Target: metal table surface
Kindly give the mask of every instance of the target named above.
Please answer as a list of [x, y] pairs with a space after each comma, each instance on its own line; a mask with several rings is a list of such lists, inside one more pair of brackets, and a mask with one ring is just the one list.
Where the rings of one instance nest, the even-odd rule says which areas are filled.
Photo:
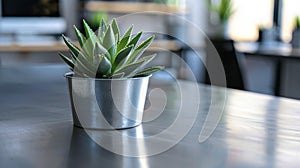
[[[150, 120], [135, 128], [117, 131], [125, 137], [116, 140], [110, 136], [111, 131], [87, 130], [73, 127], [68, 92], [63, 73], [69, 70], [63, 66], [35, 66], [31, 67], [0, 68], [0, 168], [11, 168], [38, 168], [83, 167], [138, 168], [167, 167], [178, 168], [187, 167], [191, 168], [232, 167], [239, 168], [272, 167], [300, 167], [300, 101], [223, 88], [205, 86], [185, 81], [172, 82], [161, 81], [153, 79], [150, 84], [150, 88], [160, 88], [152, 91], [152, 100], [147, 102], [146, 109], [147, 115], [160, 111], [160, 103], [166, 101], [163, 112], [158, 114]], [[137, 152], [137, 156], [126, 156], [112, 152], [96, 142], [95, 136], [111, 144], [116, 144], [114, 148], [129, 152]], [[190, 130], [186, 131], [186, 136], [173, 146], [165, 150], [162, 144], [172, 142], [178, 134], [182, 134], [182, 128], [170, 130], [170, 126], [176, 123], [183, 128], [191, 126]], [[146, 143], [147, 137], [158, 135], [165, 130], [169, 130], [167, 136], [160, 136], [156, 139], [158, 143], [150, 145]], [[141, 141], [137, 144], [128, 143], [127, 135], [134, 138], [145, 137], [145, 144]], [[197, 117], [193, 112], [197, 106]], [[160, 151], [155, 154], [146, 151]], [[199, 94], [200, 99], [194, 97]], [[200, 134], [201, 130], [205, 130]]]

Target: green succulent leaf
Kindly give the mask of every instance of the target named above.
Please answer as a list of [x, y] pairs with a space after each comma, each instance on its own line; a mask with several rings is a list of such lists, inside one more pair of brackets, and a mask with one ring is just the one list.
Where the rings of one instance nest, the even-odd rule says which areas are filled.
[[124, 72], [120, 72], [120, 73], [113, 74], [112, 78], [122, 78], [126, 75], [125, 74]]
[[133, 29], [133, 25], [131, 25], [120, 40], [117, 47], [117, 52], [118, 52], [122, 49], [126, 47], [128, 43], [131, 36], [132, 31]]
[[88, 60], [86, 60], [86, 57], [81, 55], [75, 56], [73, 52], [70, 52], [70, 53], [72, 57], [72, 61], [75, 63], [76, 61], [80, 59], [81, 60], [82, 60], [87, 64], [89, 64]]
[[141, 67], [145, 66], [147, 64], [151, 61], [156, 57], [156, 54], [151, 54], [153, 55], [150, 55], [143, 57], [136, 61], [137, 62], [143, 62], [142, 66]]
[[89, 77], [94, 77], [96, 73], [95, 69], [94, 71], [94, 66], [89, 66], [89, 64], [85, 64], [80, 61], [80, 59], [77, 59], [77, 61], [75, 63], [74, 71], [77, 72], [77, 71], [81, 72], [85, 74]]
[[119, 27], [116, 19], [113, 19], [111, 23], [107, 24], [106, 20], [101, 20], [97, 36], [85, 21], [83, 19], [83, 26], [85, 31], [85, 35], [78, 30], [76, 26], [73, 27], [80, 45], [79, 47], [74, 44], [63, 35], [62, 36], [65, 43], [69, 49], [71, 55], [71, 59], [59, 52], [60, 56], [75, 74], [84, 77], [109, 78], [126, 78], [138, 76], [144, 76], [155, 72], [163, 68], [161, 66], [157, 66], [148, 68], [143, 68], [156, 56], [155, 54], [143, 57], [141, 57], [144, 52], [150, 45], [154, 38], [154, 35], [139, 44], [138, 44], [143, 32], [138, 32], [135, 36], [131, 37], [133, 26], [129, 27], [121, 38]]
[[92, 76], [90, 76], [86, 73], [87, 72], [81, 71], [77, 68], [78, 69], [73, 69], [74, 74], [79, 77], [87, 77], [88, 78]]
[[84, 54], [81, 55], [84, 55], [89, 62], [93, 62], [94, 56], [93, 58], [94, 54], [95, 42], [94, 44], [91, 38], [89, 38], [88, 40], [87, 38], [85, 45], [82, 47], [83, 51]]
[[132, 38], [128, 44], [128, 45], [132, 45], [136, 46], [139, 40], [142, 35], [142, 32], [137, 33], [133, 38]]
[[81, 55], [77, 56], [73, 56], [75, 55], [71, 52], [71, 55], [73, 59], [72, 61], [74, 65], [73, 67], [73, 71], [79, 72], [87, 74], [87, 76], [93, 77], [95, 73], [92, 73], [96, 71], [95, 67], [90, 61], [89, 63], [87, 59], [86, 61], [86, 57]]
[[70, 51], [71, 58], [72, 62], [75, 62], [78, 58], [77, 57], [79, 56], [75, 56], [75, 54], [74, 53]]
[[86, 34], [86, 38], [91, 40], [93, 44], [97, 42], [100, 42], [98, 38], [94, 32], [89, 26], [86, 22], [87, 21], [83, 20], [83, 26]]
[[62, 37], [65, 43], [70, 50], [71, 51], [76, 55], [74, 56], [78, 56], [80, 54], [80, 50], [77, 46], [76, 48], [76, 45], [71, 42], [67, 39], [66, 38], [63, 34]]
[[125, 77], [130, 77], [134, 76], [135, 72], [139, 71], [144, 66], [152, 60], [156, 55], [157, 54], [153, 54], [153, 55], [146, 56], [142, 58], [137, 61], [130, 64], [126, 65], [123, 67], [117, 70], [117, 72], [123, 72], [125, 73]]
[[132, 45], [130, 46], [126, 48], [125, 48], [119, 52], [116, 56], [114, 64], [115, 67], [121, 66], [126, 62], [128, 57], [134, 46]]
[[113, 60], [113, 55], [114, 55], [116, 51], [115, 48], [116, 46], [114, 33], [111, 26], [109, 26], [104, 36], [103, 40], [103, 44], [104, 48], [106, 48], [110, 54], [111, 58], [109, 59]]
[[86, 40], [83, 34], [79, 31], [75, 25], [74, 24], [74, 29], [78, 40], [81, 47], [83, 47], [85, 44]]
[[143, 60], [142, 62], [136, 62], [129, 64], [125, 66], [116, 72], [119, 72], [117, 73], [123, 72], [125, 74], [124, 77], [128, 77], [133, 75], [131, 74], [133, 74], [140, 69], [140, 67], [144, 64]]
[[110, 59], [110, 57], [109, 53], [101, 44], [97, 42], [94, 49], [94, 56], [100, 55], [104, 55], [108, 58], [106, 59]]
[[103, 55], [102, 56], [97, 70], [97, 74], [101, 74], [103, 78], [103, 75], [106, 75], [111, 73], [111, 68], [112, 66], [109, 60]]
[[138, 46], [130, 57], [127, 62], [130, 63], [135, 61], [139, 59], [140, 57], [144, 52], [151, 44], [154, 38], [154, 36], [152, 36], [150, 37], [143, 42]]
[[165, 68], [162, 66], [156, 66], [152, 67], [146, 68], [138, 72], [134, 75], [134, 77], [145, 76], [147, 76], [163, 69]]
[[113, 19], [111, 25], [112, 28], [115, 35], [115, 38], [117, 42], [119, 39], [120, 32], [116, 19]]
[[67, 65], [71, 67], [73, 69], [74, 68], [74, 64], [72, 60], [66, 56], [61, 53], [59, 53], [59, 55]]
[[107, 29], [107, 26], [105, 21], [102, 17], [98, 31], [98, 37], [102, 42], [103, 40], [103, 36]]

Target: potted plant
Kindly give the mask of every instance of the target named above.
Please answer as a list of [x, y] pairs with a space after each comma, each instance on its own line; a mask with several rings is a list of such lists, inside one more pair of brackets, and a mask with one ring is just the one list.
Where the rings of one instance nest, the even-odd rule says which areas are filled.
[[79, 127], [97, 129], [121, 129], [134, 127], [140, 124], [142, 119], [149, 78], [151, 74], [162, 69], [162, 66], [145, 67], [157, 54], [141, 57], [145, 50], [149, 47], [153, 40], [154, 36], [149, 37], [144, 41], [138, 44], [139, 39], [142, 37], [142, 31], [131, 37], [133, 26], [130, 26], [122, 37], [116, 20], [114, 18], [110, 24], [103, 20], [101, 21], [97, 34], [92, 30], [87, 23], [83, 20], [83, 25], [85, 32], [85, 36], [74, 26], [75, 31], [78, 39], [79, 45], [78, 47], [63, 35], [62, 36], [65, 43], [69, 49], [71, 58], [59, 53], [61, 57], [69, 66], [72, 72], [65, 74], [69, 88], [74, 125]]
[[296, 48], [300, 48], [300, 17], [298, 16], [296, 17], [295, 17], [294, 21], [295, 27], [294, 25], [294, 29], [292, 33], [292, 40], [291, 42], [293, 47]]
[[228, 21], [234, 12], [233, 6], [232, 4], [232, 0], [221, 0], [219, 4], [211, 4], [213, 3], [209, 0], [208, 0], [208, 4], [209, 8], [211, 11], [213, 16], [215, 16], [214, 19], [215, 19], [213, 24], [215, 25], [214, 36], [225, 38], [229, 37], [228, 36]]
[[258, 40], [256, 41], [263, 43], [271, 43], [276, 41], [276, 28], [272, 27], [270, 28], [263, 26], [259, 26], [258, 29]]

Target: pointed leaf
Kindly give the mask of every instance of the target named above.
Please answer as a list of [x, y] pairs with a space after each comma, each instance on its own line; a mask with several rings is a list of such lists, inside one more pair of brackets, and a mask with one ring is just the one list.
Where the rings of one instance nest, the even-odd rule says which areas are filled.
[[128, 44], [128, 45], [132, 45], [136, 46], [136, 45], [140, 38], [142, 34], [142, 32], [140, 32], [134, 36], [130, 41]]
[[115, 35], [116, 39], [117, 42], [118, 40], [120, 35], [120, 31], [116, 20], [115, 17], [112, 21], [111, 26]]
[[92, 64], [87, 61], [85, 57], [80, 55], [76, 57], [75, 57], [73, 53], [71, 51], [71, 56], [72, 56], [74, 60], [73, 63], [74, 67], [73, 65], [73, 71], [80, 72], [80, 74], [86, 74], [88, 76], [93, 77], [93, 74], [96, 74], [92, 72], [95, 72], [95, 68]]
[[149, 55], [142, 58], [136, 61], [137, 63], [141, 63], [139, 67], [134, 71], [132, 72], [132, 73], [128, 75], [132, 76], [133, 75], [133, 72], [134, 72], [134, 74], [137, 70], [138, 71], [151, 61], [155, 58], [156, 54], [151, 54], [153, 55]]
[[126, 75], [125, 74], [124, 72], [120, 72], [122, 73], [117, 73], [112, 76], [112, 78], [122, 78]]
[[104, 36], [103, 41], [103, 47], [108, 50], [108, 52], [110, 53], [111, 59], [109, 60], [113, 60], [113, 58], [112, 58], [116, 51], [115, 48], [116, 45], [115, 40], [114, 34], [111, 26], [108, 26], [108, 28]]
[[86, 59], [90, 62], [93, 62], [94, 55], [93, 52], [94, 54], [95, 43], [92, 43], [94, 42], [90, 39], [92, 38], [90, 38], [86, 40], [85, 44], [82, 49], [83, 49], [84, 53], [81, 55], [87, 58]]
[[151, 44], [154, 38], [154, 36], [152, 36], [150, 37], [140, 44], [135, 50], [128, 60], [127, 63], [130, 63], [136, 61], [144, 52]]
[[139, 62], [143, 62], [143, 65], [141, 66], [144, 66], [154, 59], [156, 56], [156, 54], [151, 54], [153, 55], [150, 55], [143, 57], [136, 61]]
[[95, 73], [96, 71], [92, 69], [95, 67], [87, 65], [86, 65], [82, 63], [78, 58], [75, 64], [74, 71], [76, 72], [80, 72], [84, 74], [85, 74], [90, 77], [94, 77], [96, 73]]
[[70, 51], [71, 56], [72, 60], [71, 58], [72, 62], [75, 62], [76, 61], [78, 56], [77, 55], [76, 57], [74, 53]]
[[108, 75], [111, 71], [111, 66], [112, 68], [110, 61], [103, 55], [101, 58], [101, 60], [97, 70], [97, 77], [100, 73], [103, 77], [103, 75]]
[[117, 70], [116, 72], [123, 72], [125, 73], [125, 77], [133, 76], [131, 75], [135, 74], [135, 72], [139, 70], [153, 59], [156, 55], [157, 54], [153, 54], [153, 55], [146, 56], [133, 63], [127, 65]]
[[133, 29], [133, 25], [131, 25], [123, 36], [120, 40], [117, 47], [117, 52], [118, 52], [124, 48], [128, 43], [131, 36], [131, 34]]
[[146, 76], [150, 75], [154, 73], [163, 69], [165, 68], [162, 66], [156, 66], [152, 67], [146, 68], [140, 71], [133, 75], [135, 76], [132, 77]]
[[125, 75], [124, 77], [131, 76], [129, 75], [133, 74], [140, 69], [140, 68], [143, 64], [143, 62], [134, 62], [136, 63], [132, 63], [124, 67], [117, 71], [119, 73], [123, 72]]
[[[125, 63], [129, 57], [129, 55], [133, 48], [133, 45], [130, 46], [126, 48], [125, 48], [119, 52], [116, 56], [114, 63], [114, 65], [115, 67], [120, 66]], [[121, 65], [119, 65], [120, 63]]]
[[87, 57], [80, 52], [78, 55], [75, 55], [75, 53], [71, 51], [70, 52], [70, 53], [72, 57], [73, 62], [75, 63], [75, 60], [76, 62], [79, 58], [84, 64], [91, 65], [93, 64], [89, 62], [92, 62], [92, 60], [87, 60]]
[[89, 26], [86, 22], [87, 21], [83, 20], [83, 26], [85, 30], [86, 36], [87, 39], [91, 39], [92, 43], [95, 44], [96, 42], [100, 42], [98, 38], [94, 32]]
[[[135, 62], [131, 63], [119, 68], [119, 69], [116, 70], [116, 72], [125, 72], [125, 74], [126, 76], [131, 75], [135, 72], [137, 71], [150, 62], [156, 55], [157, 54], [151, 54], [153, 55], [149, 55], [144, 57], [140, 59]], [[132, 72], [129, 72], [130, 71]]]
[[106, 22], [105, 22], [104, 18], [102, 18], [98, 29], [98, 38], [101, 40], [103, 40], [104, 33], [106, 32], [107, 28]]
[[94, 57], [98, 55], [104, 55], [108, 58], [106, 59], [110, 59], [110, 56], [108, 52], [101, 44], [97, 42], [94, 49]]
[[83, 34], [79, 31], [75, 25], [74, 24], [74, 29], [80, 45], [82, 48], [83, 46], [84, 45], [86, 40]]
[[80, 50], [77, 46], [76, 48], [76, 45], [71, 42], [67, 39], [66, 38], [63, 34], [62, 36], [64, 41], [67, 46], [70, 50], [71, 51], [76, 55], [74, 56], [78, 56], [80, 54]]
[[[88, 62], [90, 61], [86, 59], [88, 58], [84, 57], [86, 56], [80, 55], [76, 57], [74, 62], [74, 64], [76, 60], [76, 62], [79, 61], [84, 65], [86, 66], [84, 67], [90, 67], [88, 68], [93, 69], [94, 65], [93, 67], [93, 62]], [[72, 52], [71, 53], [71, 54], [74, 59], [74, 56]]]
[[74, 64], [71, 59], [67, 57], [61, 53], [59, 53], [59, 55], [67, 65], [71, 67], [73, 69], [74, 68]]

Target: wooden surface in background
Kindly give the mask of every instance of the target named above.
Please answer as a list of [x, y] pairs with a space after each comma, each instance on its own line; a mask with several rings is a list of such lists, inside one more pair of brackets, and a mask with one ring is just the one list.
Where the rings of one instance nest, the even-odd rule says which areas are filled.
[[[68, 51], [68, 49], [64, 43], [60, 42], [42, 43], [44, 42], [36, 43], [23, 43], [11, 42], [13, 43], [2, 45], [0, 43], [0, 51], [7, 52], [45, 52]], [[180, 50], [180, 45], [174, 40], [157, 40], [152, 43], [152, 44], [148, 49], [148, 51], [164, 51], [162, 50], [176, 51]]]
[[92, 12], [101, 11], [105, 12], [120, 13], [126, 13], [145, 12], [153, 12], [157, 13], [161, 12], [166, 13], [182, 13], [182, 14], [186, 12], [185, 6], [171, 5], [153, 3], [137, 2], [111, 2], [95, 1], [85, 2], [85, 10]]

